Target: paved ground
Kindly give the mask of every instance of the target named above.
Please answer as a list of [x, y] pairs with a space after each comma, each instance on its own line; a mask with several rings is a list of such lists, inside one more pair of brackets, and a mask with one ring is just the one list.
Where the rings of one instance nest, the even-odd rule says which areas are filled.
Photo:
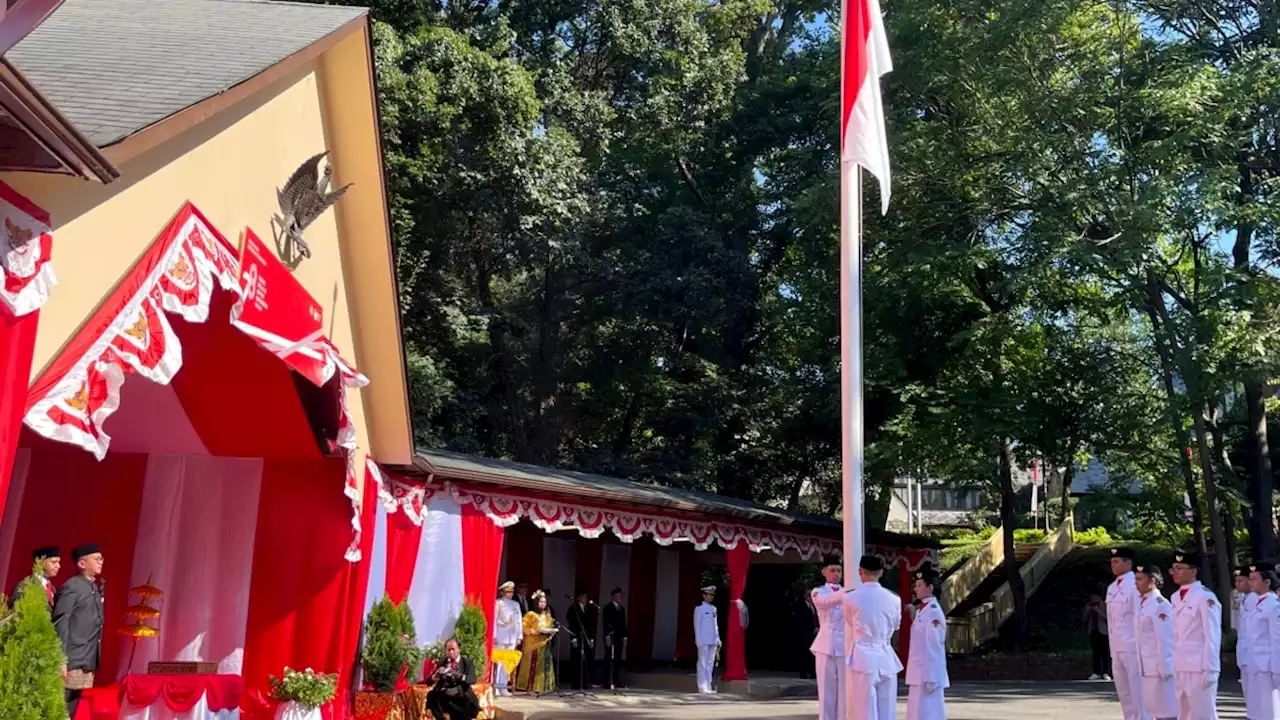
[[[521, 712], [525, 720], [719, 720], [762, 718], [777, 720], [812, 720], [817, 716], [816, 702], [813, 698], [760, 701], [724, 695], [708, 697], [659, 691], [636, 691], [622, 696], [601, 695], [596, 699], [544, 697], [537, 699], [519, 698], [498, 703], [502, 707]], [[1071, 683], [962, 683], [948, 690], [948, 720], [1122, 720], [1111, 683], [1075, 682]], [[1224, 688], [1219, 705], [1219, 720], [1244, 720], [1244, 712], [1237, 685]], [[905, 697], [899, 705], [899, 718], [905, 717]]]

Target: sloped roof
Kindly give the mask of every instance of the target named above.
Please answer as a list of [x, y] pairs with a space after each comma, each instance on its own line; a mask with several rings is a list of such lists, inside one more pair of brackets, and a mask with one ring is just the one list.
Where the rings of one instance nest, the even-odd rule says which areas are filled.
[[179, 111], [241, 83], [311, 45], [368, 12], [362, 8], [260, 0], [65, 0], [63, 6], [4, 56], [97, 147], [110, 145]]
[[[735, 498], [588, 473], [526, 464], [440, 450], [419, 448], [416, 453], [433, 471], [445, 477], [491, 482], [506, 482], [515, 486], [574, 496], [609, 499], [637, 504], [748, 519], [769, 526], [788, 526], [829, 535], [841, 533], [842, 523], [832, 518], [791, 511]], [[913, 547], [935, 547], [937, 543], [925, 537], [867, 529], [867, 542], [873, 544]]]

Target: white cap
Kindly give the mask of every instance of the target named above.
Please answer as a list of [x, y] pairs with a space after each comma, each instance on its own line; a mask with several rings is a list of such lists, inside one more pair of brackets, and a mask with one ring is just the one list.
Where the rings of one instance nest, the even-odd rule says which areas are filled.
[[714, 586], [701, 587], [701, 591], [705, 593], [716, 593], [716, 587]]
[[511, 581], [507, 581], [498, 586], [499, 591], [514, 590], [515, 586], [514, 582]]

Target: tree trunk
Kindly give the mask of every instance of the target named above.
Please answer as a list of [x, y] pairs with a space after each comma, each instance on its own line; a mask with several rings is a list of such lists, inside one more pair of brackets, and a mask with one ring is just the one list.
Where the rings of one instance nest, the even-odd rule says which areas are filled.
[[[1228, 560], [1226, 538], [1218, 503], [1215, 476], [1205, 417], [1208, 408], [1202, 403], [1193, 408], [1193, 427], [1198, 449], [1205, 494], [1205, 511], [1209, 518], [1214, 549], [1215, 571], [1213, 584], [1219, 599], [1226, 607], [1230, 607], [1232, 585], [1231, 570]], [[1224, 622], [1229, 627], [1230, 619], [1228, 614], [1224, 614]]]
[[1006, 580], [1010, 586], [1013, 602], [1013, 614], [1010, 620], [1014, 633], [1015, 644], [1018, 649], [1025, 649], [1029, 644], [1029, 632], [1026, 591], [1016, 557], [1016, 546], [1014, 540], [1014, 533], [1016, 522], [1014, 509], [1013, 462], [1012, 441], [1008, 437], [1002, 440], [998, 461], [1000, 476], [1000, 492], [1001, 496], [1000, 513], [1001, 524], [1004, 529], [1003, 543], [1005, 559], [1004, 564]]
[[1251, 468], [1252, 481], [1249, 495], [1254, 505], [1252, 511], [1251, 536], [1252, 556], [1255, 560], [1272, 557], [1275, 547], [1273, 520], [1273, 474], [1269, 446], [1267, 419], [1262, 382], [1245, 382], [1245, 393], [1249, 419], [1250, 440], [1248, 444], [1253, 452], [1254, 463]]
[[[1209, 417], [1207, 422], [1214, 449], [1224, 473], [1224, 484], [1229, 484], [1234, 494], [1241, 490], [1241, 482], [1231, 461], [1219, 419], [1219, 414], [1215, 410]], [[1225, 497], [1220, 504], [1222, 512], [1228, 559], [1232, 569], [1239, 564], [1239, 555], [1236, 540], [1236, 517], [1242, 509], [1235, 497]]]
[[[1157, 279], [1152, 273], [1147, 274], [1147, 302], [1145, 310], [1151, 323], [1154, 346], [1160, 363], [1162, 381], [1166, 393], [1167, 417], [1176, 438], [1185, 443], [1187, 436], [1177, 411], [1177, 393], [1174, 383], [1173, 357], [1171, 347], [1166, 341], [1163, 328], [1157, 308], [1158, 304], [1162, 300]], [[1196, 551], [1207, 561], [1208, 550], [1202, 522], [1204, 515], [1200, 506], [1199, 495], [1190, 456], [1189, 444], [1183, 446], [1178, 454], [1187, 496]], [[1202, 577], [1208, 578], [1207, 567], [1201, 567]]]
[[1073, 455], [1068, 461], [1063, 473], [1062, 482], [1062, 487], [1060, 496], [1061, 508], [1061, 516], [1058, 523], [1064, 522], [1071, 513], [1070, 502], [1070, 489], [1074, 478], [1075, 470], [1075, 461]]

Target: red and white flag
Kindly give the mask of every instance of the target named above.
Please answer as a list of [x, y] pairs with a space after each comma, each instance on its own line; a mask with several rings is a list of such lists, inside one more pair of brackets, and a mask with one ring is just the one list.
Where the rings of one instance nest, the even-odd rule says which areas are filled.
[[883, 108], [878, 78], [892, 71], [892, 64], [878, 0], [844, 0], [842, 19], [842, 109], [841, 164], [845, 192], [851, 192], [859, 178], [855, 165], [864, 167], [878, 179], [883, 212], [887, 212], [890, 194], [890, 169]]

